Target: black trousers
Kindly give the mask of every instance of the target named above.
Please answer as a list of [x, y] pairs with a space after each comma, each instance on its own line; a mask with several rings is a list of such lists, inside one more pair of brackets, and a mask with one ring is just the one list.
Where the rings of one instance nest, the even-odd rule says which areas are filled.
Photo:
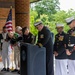
[[46, 75], [54, 75], [54, 63], [53, 60], [54, 62], [53, 58], [53, 54], [46, 53]]

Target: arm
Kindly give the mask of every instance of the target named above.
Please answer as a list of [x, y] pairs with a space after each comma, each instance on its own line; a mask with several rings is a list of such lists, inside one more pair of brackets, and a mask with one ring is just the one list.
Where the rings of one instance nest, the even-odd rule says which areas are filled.
[[45, 30], [47, 31], [43, 32], [44, 37], [43, 38], [40, 42], [39, 40], [38, 43], [41, 43], [43, 46], [47, 44], [47, 43], [51, 37], [51, 34], [49, 30]]

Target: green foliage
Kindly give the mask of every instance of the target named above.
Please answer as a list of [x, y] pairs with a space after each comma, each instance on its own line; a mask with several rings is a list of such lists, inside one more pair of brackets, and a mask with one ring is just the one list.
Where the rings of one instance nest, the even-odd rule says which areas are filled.
[[55, 14], [53, 14], [53, 17], [54, 21], [59, 22], [64, 22], [67, 14], [65, 11], [59, 11]]
[[64, 30], [66, 33], [69, 29], [69, 27], [70, 26], [66, 25], [65, 19], [72, 16], [75, 16], [75, 11], [72, 9], [71, 9], [67, 11], [59, 10], [60, 9], [59, 6], [59, 0], [43, 0], [39, 2], [34, 4], [34, 6], [32, 7], [30, 11], [31, 11], [30, 14], [30, 26], [31, 32], [35, 35], [37, 35], [38, 32], [34, 26], [34, 23], [40, 20], [42, 21], [44, 25], [46, 25], [55, 35], [57, 33], [56, 28], [56, 23], [63, 23], [64, 25]]
[[31, 9], [30, 12], [30, 16], [33, 16], [35, 21], [36, 21], [36, 19], [38, 15], [37, 11]]
[[40, 15], [46, 14], [52, 16], [50, 15], [56, 13], [56, 11], [60, 9], [59, 6], [59, 0], [42, 0], [33, 4], [35, 5], [33, 6], [36, 6], [31, 8], [34, 9], [36, 12], [37, 10], [38, 16], [37, 18], [40, 18]]
[[38, 32], [34, 26], [35, 20], [35, 19], [37, 16], [37, 12], [36, 11], [32, 11], [31, 9], [30, 16], [30, 31], [35, 35], [37, 35], [37, 31]]

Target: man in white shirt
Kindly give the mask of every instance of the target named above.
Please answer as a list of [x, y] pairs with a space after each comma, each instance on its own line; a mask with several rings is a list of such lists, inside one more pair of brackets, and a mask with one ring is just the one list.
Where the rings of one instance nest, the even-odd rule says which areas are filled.
[[[1, 49], [2, 49], [3, 42], [5, 41], [7, 34], [7, 29], [4, 25], [2, 33], [1, 32], [0, 37]], [[4, 58], [6, 54], [5, 50], [2, 50], [2, 59], [4, 68], [0, 71], [6, 71], [7, 70], [6, 67], [4, 59], [6, 58]], [[5, 46], [4, 46], [5, 48], [7, 47]]]

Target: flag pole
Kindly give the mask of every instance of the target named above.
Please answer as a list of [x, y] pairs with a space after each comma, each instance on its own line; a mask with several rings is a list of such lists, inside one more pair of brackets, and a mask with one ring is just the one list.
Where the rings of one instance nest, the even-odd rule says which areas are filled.
[[[12, 66], [11, 71], [15, 70], [14, 69], [14, 62], [13, 64], [14, 58], [14, 51], [12, 47]], [[10, 6], [10, 9], [12, 9], [12, 6]]]
[[12, 9], [12, 6], [10, 6], [10, 9]]

